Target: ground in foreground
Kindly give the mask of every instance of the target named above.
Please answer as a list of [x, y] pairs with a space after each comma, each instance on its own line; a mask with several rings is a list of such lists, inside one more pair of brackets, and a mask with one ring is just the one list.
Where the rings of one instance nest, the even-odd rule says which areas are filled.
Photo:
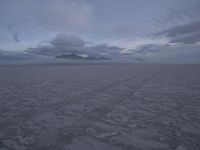
[[200, 150], [200, 65], [69, 65], [67, 66], [12, 66], [0, 68], [0, 150], [124, 150], [128, 149], [141, 150], [165, 150], [169, 149], [180, 150]]

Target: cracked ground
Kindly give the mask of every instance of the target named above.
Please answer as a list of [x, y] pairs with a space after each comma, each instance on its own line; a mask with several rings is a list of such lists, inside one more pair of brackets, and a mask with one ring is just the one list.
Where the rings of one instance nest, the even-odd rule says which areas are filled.
[[132, 65], [83, 65], [49, 66], [4, 66], [0, 67], [0, 150], [200, 150], [200, 65], [156, 65], [138, 64]]

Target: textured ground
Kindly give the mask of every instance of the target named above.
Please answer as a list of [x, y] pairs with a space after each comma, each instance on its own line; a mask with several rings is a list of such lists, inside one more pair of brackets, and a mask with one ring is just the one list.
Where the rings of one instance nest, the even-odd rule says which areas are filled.
[[130, 150], [200, 150], [200, 65], [70, 65], [68, 66], [18, 66], [0, 67], [0, 150]]

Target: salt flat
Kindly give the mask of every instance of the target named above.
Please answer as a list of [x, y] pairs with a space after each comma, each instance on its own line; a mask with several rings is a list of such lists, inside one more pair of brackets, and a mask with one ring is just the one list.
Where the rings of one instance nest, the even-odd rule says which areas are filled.
[[128, 150], [196, 150], [200, 150], [200, 65], [165, 65], [125, 64], [123, 65], [83, 65], [49, 66], [4, 66], [0, 67], [0, 150]]

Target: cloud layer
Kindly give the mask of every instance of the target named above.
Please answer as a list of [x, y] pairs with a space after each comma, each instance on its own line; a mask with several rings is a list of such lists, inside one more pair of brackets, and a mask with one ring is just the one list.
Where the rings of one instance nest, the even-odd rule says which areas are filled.
[[22, 62], [22, 63], [26, 62], [30, 62], [36, 59], [36, 56], [34, 55], [28, 54], [30, 53], [14, 52], [9, 51], [11, 52], [9, 52], [4, 50], [0, 50], [0, 64], [7, 64], [14, 63], [18, 63]]
[[111, 58], [113, 57], [122, 55], [121, 51], [124, 49], [116, 46], [109, 46], [105, 44], [101, 44], [89, 46], [86, 44], [89, 43], [80, 38], [76, 36], [67, 36], [63, 34], [58, 34], [57, 36], [46, 45], [38, 45], [37, 47], [29, 48], [28, 48], [27, 52], [30, 53], [40, 55], [51, 56], [55, 56], [67, 54], [84, 54], [90, 56], [102, 56]]
[[[71, 56], [71, 54], [77, 54], [77, 56], [105, 57], [122, 61], [133, 61], [135, 60], [149, 62], [154, 62], [153, 59], [161, 61], [165, 59], [170, 62], [169, 56], [178, 61], [181, 57], [188, 61], [193, 61], [189, 56], [193, 56], [196, 60], [200, 43], [200, 17], [199, 0], [162, 0], [149, 1], [143, 0], [127, 0], [123, 1], [119, 0], [36, 0], [32, 1], [22, 0], [18, 1], [8, 0], [1, 0], [0, 11], [0, 49], [7, 51], [17, 51], [18, 55], [14, 52], [10, 53], [1, 52], [1, 60], [5, 59], [9, 60], [20, 59], [22, 56], [22, 60], [29, 59], [41, 57], [54, 58], [57, 56]], [[188, 59], [184, 55], [188, 55]]]
[[193, 44], [199, 42], [200, 42], [200, 20], [193, 22], [187, 24], [179, 25], [163, 31], [157, 34], [159, 35], [163, 35], [170, 39], [170, 43], [178, 43]]

